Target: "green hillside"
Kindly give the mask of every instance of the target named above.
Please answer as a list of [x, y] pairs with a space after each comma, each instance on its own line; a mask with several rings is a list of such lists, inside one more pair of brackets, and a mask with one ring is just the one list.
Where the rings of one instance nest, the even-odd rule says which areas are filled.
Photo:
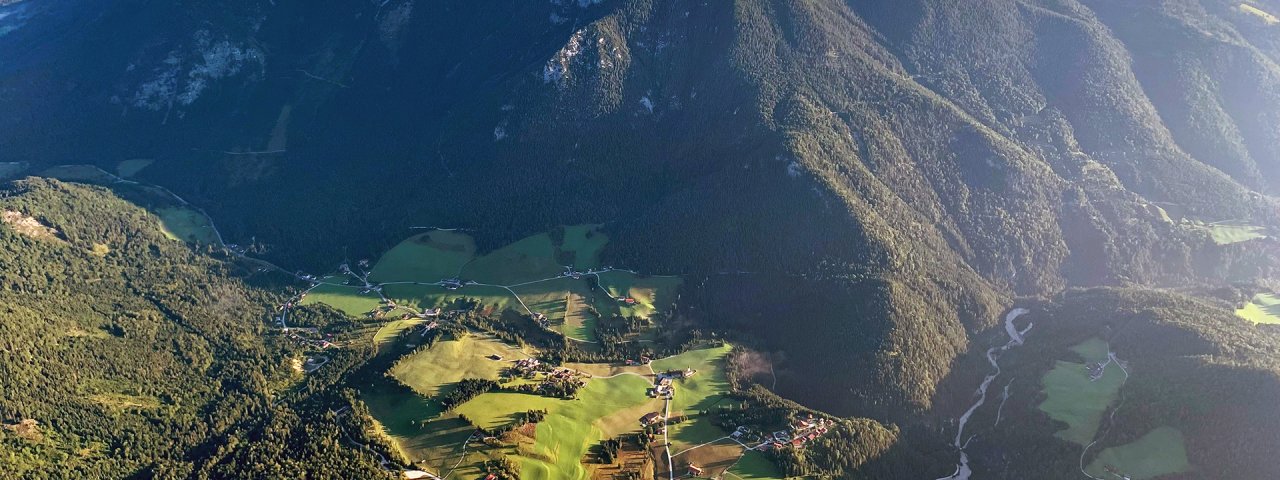
[[305, 351], [266, 329], [266, 314], [281, 298], [276, 288], [264, 289], [245, 279], [247, 268], [170, 240], [158, 218], [104, 189], [30, 178], [0, 189], [0, 209], [6, 214], [0, 228], [0, 338], [0, 460], [8, 478], [245, 477], [311, 475], [375, 478], [385, 474], [372, 459], [333, 440], [353, 425], [326, 412], [342, 403], [342, 393], [334, 386], [343, 373], [363, 361], [364, 351], [333, 352], [330, 368], [324, 375], [302, 376], [289, 365]]

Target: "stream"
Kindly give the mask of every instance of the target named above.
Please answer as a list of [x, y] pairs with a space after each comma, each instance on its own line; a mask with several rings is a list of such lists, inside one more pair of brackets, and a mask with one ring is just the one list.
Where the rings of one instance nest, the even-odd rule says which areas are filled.
[[993, 368], [994, 372], [986, 376], [976, 391], [978, 398], [974, 404], [959, 418], [959, 425], [953, 445], [960, 451], [960, 456], [955, 473], [949, 476], [940, 478], [937, 480], [968, 480], [972, 473], [969, 464], [969, 459], [965, 450], [970, 439], [964, 439], [965, 428], [972, 414], [985, 403], [989, 386], [1002, 373], [998, 362], [1000, 354], [1014, 347], [1021, 346], [1024, 342], [1023, 336], [1033, 327], [1029, 323], [1024, 329], [1018, 330], [1014, 324], [1014, 320], [1030, 311], [1024, 308], [1015, 308], [1008, 312], [1005, 318], [1005, 330], [1009, 340], [1004, 345], [987, 349], [986, 358]]

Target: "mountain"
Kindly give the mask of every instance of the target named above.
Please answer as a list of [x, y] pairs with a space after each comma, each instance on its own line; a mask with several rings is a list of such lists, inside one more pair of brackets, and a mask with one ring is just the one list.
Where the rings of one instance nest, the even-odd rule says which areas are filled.
[[335, 442], [346, 428], [358, 436], [348, 417], [335, 417], [329, 406], [344, 397], [338, 380], [364, 360], [359, 349], [335, 354], [333, 376], [303, 376], [288, 365], [302, 355], [301, 347], [266, 329], [261, 317], [278, 297], [279, 284], [259, 275], [249, 278], [250, 267], [193, 249], [164, 235], [155, 215], [103, 189], [33, 178], [9, 184], [0, 194], [4, 225], [0, 230], [0, 337], [0, 460], [10, 478], [55, 478], [74, 476], [101, 478], [253, 477], [294, 475], [375, 478], [385, 473], [371, 457], [357, 454]]
[[435, 3], [406, 0], [371, 2], [78, 0], [0, 5], [0, 161], [17, 162], [30, 174], [61, 163], [92, 163], [110, 171], [127, 159], [155, 159], [137, 177], [167, 187], [216, 218], [226, 238], [289, 268], [315, 268], [383, 253], [417, 226], [470, 228], [483, 251], [558, 226], [601, 222], [610, 239], [605, 264], [691, 278], [680, 302], [689, 317], [717, 329], [746, 333], [780, 361], [774, 392], [807, 406], [837, 414], [904, 423], [963, 410], [1001, 316], [1017, 299], [1048, 298], [1086, 287], [1262, 290], [1271, 285], [1279, 221], [1274, 194], [1280, 186], [1280, 35], [1276, 0], [1121, 2], [1096, 0], [840, 0], [700, 2], [649, 0]]

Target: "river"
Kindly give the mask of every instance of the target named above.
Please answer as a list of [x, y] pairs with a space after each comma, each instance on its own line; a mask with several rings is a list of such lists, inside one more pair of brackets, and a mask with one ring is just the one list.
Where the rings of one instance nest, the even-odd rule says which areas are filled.
[[1020, 316], [1030, 311], [1024, 308], [1015, 308], [1008, 312], [1005, 318], [1005, 331], [1009, 339], [1004, 345], [987, 349], [986, 358], [995, 371], [986, 376], [976, 391], [978, 398], [975, 402], [959, 419], [954, 445], [960, 452], [960, 457], [955, 473], [947, 477], [943, 477], [937, 480], [968, 480], [972, 473], [969, 464], [969, 459], [965, 450], [970, 439], [964, 439], [965, 428], [972, 414], [985, 403], [989, 386], [1002, 372], [998, 361], [1001, 354], [1014, 347], [1020, 346], [1025, 342], [1023, 337], [1032, 327], [1031, 323], [1019, 331], [1013, 322]]

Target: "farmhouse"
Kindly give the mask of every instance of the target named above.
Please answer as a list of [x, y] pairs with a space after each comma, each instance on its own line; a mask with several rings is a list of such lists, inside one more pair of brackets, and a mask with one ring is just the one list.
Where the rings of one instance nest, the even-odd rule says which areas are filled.
[[688, 476], [699, 477], [703, 475], [703, 469], [692, 464], [688, 465]]
[[646, 414], [640, 418], [640, 422], [642, 426], [647, 426], [661, 420], [663, 415], [659, 412], [652, 412], [647, 414]]

